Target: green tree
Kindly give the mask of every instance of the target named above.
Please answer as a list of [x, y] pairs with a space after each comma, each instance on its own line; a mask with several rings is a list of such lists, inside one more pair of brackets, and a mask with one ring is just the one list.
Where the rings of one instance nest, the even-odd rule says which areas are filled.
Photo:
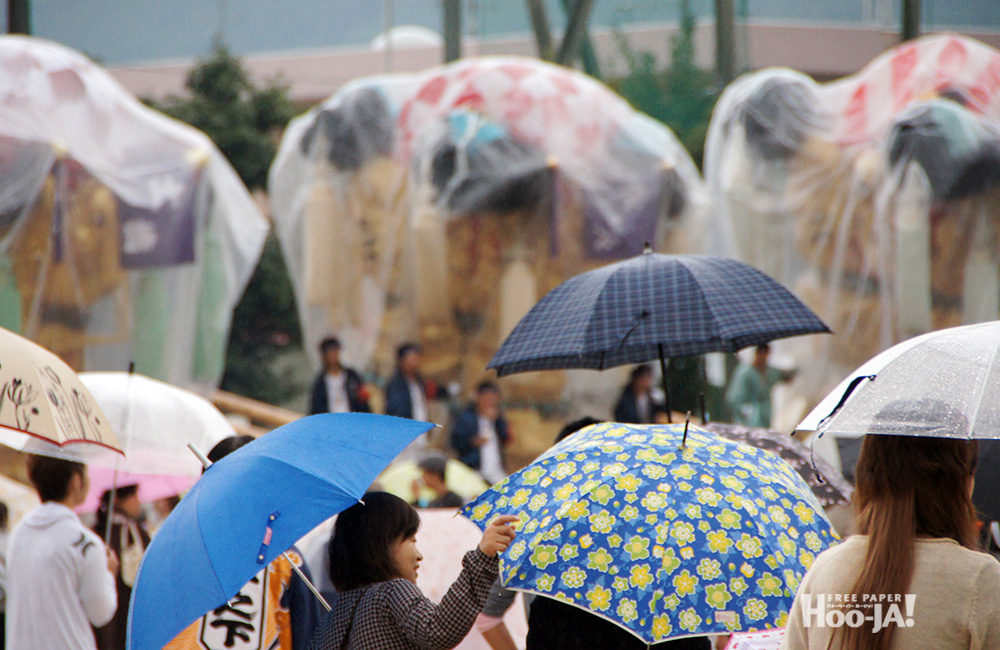
[[199, 60], [189, 73], [185, 84], [188, 94], [181, 97], [173, 96], [158, 104], [153, 102], [154, 107], [205, 132], [230, 162], [250, 190], [266, 188], [268, 168], [275, 155], [278, 141], [281, 132], [297, 111], [288, 96], [286, 87], [274, 82], [263, 88], [256, 88], [239, 59], [231, 54], [222, 44], [217, 43], [208, 58]]
[[[275, 155], [281, 132], [296, 112], [284, 86], [274, 82], [261, 89], [255, 86], [239, 59], [217, 42], [211, 54], [197, 62], [186, 78], [187, 95], [170, 97], [159, 103], [147, 101], [154, 107], [205, 132], [229, 161], [248, 188], [253, 190], [266, 188], [268, 168]], [[275, 361], [282, 355], [301, 350], [301, 331], [293, 290], [282, 253], [272, 226], [265, 243], [260, 261], [233, 316], [222, 388], [269, 403], [283, 403], [302, 391], [305, 387], [277, 369]]]
[[628, 75], [612, 83], [612, 87], [636, 108], [670, 127], [700, 168], [708, 125], [719, 91], [713, 74], [698, 67], [695, 62], [693, 36], [696, 20], [687, 8], [683, 2], [679, 32], [672, 39], [670, 64], [662, 69], [651, 52], [635, 52], [622, 34], [618, 34], [618, 43], [629, 69]]
[[260, 261], [234, 314], [227, 351], [226, 366], [221, 385], [223, 389], [272, 404], [283, 404], [306, 389], [293, 365], [279, 363], [281, 358], [301, 351], [302, 340], [294, 294], [280, 246], [272, 228], [265, 243]]

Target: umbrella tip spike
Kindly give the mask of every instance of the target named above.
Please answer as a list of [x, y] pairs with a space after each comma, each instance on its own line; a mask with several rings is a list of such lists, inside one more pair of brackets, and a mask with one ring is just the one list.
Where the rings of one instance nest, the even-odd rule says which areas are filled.
[[686, 438], [687, 438], [690, 421], [691, 412], [687, 411], [684, 430], [682, 441], [682, 449], [686, 444]]

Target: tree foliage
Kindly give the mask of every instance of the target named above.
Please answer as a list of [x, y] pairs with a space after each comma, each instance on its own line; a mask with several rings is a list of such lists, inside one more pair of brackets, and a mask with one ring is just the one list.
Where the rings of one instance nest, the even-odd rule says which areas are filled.
[[212, 53], [206, 58], [198, 61], [189, 73], [185, 84], [188, 94], [182, 97], [173, 96], [154, 107], [203, 131], [211, 138], [233, 166], [250, 190], [266, 188], [268, 168], [275, 155], [280, 132], [296, 112], [284, 86], [274, 83], [260, 89], [255, 86], [239, 60], [218, 42]]
[[[255, 86], [239, 59], [218, 42], [212, 53], [193, 67], [186, 80], [187, 95], [170, 97], [162, 103], [148, 102], [156, 108], [205, 132], [233, 166], [244, 183], [252, 190], [266, 188], [268, 169], [275, 155], [281, 131], [296, 112], [284, 86], [272, 83], [262, 89]], [[301, 347], [301, 332], [293, 290], [279, 244], [272, 228], [265, 243], [260, 261], [233, 316], [222, 388], [269, 403], [282, 403], [305, 388], [275, 370], [277, 357]]]
[[260, 262], [240, 302], [234, 311], [222, 388], [266, 402], [278, 404], [286, 402], [306, 388], [297, 377], [278, 370], [278, 358], [288, 353], [301, 350], [302, 340], [294, 293], [277, 237], [272, 229], [265, 242]]
[[652, 52], [635, 52], [620, 33], [618, 37], [619, 47], [629, 69], [629, 74], [611, 85], [638, 110], [647, 114], [669, 126], [700, 167], [703, 155], [705, 138], [711, 114], [719, 93], [713, 73], [701, 69], [696, 65], [693, 36], [695, 24], [693, 15], [685, 9], [682, 13], [679, 32], [672, 38], [670, 65], [660, 68]]

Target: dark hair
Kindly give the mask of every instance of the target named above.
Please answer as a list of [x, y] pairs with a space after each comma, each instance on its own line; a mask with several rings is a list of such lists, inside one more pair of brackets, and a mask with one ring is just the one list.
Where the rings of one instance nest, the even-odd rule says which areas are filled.
[[557, 435], [554, 443], [558, 443], [570, 435], [588, 426], [601, 423], [602, 421], [589, 416], [585, 416], [569, 423], [564, 426]]
[[244, 434], [227, 437], [217, 443], [207, 454], [207, 458], [213, 463], [218, 461], [240, 448], [256, 439], [252, 436]]
[[770, 345], [766, 343], [762, 344], [760, 344], [756, 346], [755, 347], [755, 351], [758, 352], [769, 352], [770, 350]]
[[[118, 499], [128, 498], [138, 493], [139, 486], [136, 484], [118, 486], [115, 490], [116, 494], [116, 503]], [[109, 489], [103, 492], [100, 498], [101, 503], [105, 508], [110, 501], [112, 490]]]
[[421, 459], [418, 463], [418, 468], [423, 471], [437, 475], [444, 481], [447, 465], [447, 459], [439, 454], [433, 454]]
[[340, 592], [400, 577], [392, 556], [392, 545], [416, 534], [420, 523], [419, 517], [415, 509], [400, 498], [385, 492], [367, 492], [363, 498], [363, 503], [357, 503], [338, 515], [328, 548], [329, 560], [329, 576], [334, 587]]
[[6, 503], [0, 501], [0, 531], [5, 531], [8, 526], [9, 517], [8, 510]]
[[414, 342], [407, 342], [400, 345], [397, 349], [397, 362], [402, 361], [405, 356], [412, 352], [418, 352], [422, 351], [420, 345]]
[[[878, 412], [863, 443], [856, 469], [856, 487], [855, 496], [859, 533], [869, 535], [868, 549], [863, 567], [852, 591], [857, 594], [906, 593], [915, 568], [915, 537], [949, 538], [968, 548], [979, 550], [976, 528], [977, 517], [967, 485], [977, 463], [978, 442], [964, 438], [888, 434], [879, 431], [906, 432], [908, 423], [934, 424], [941, 434], [962, 434], [969, 428], [965, 416], [940, 400], [899, 400]], [[867, 620], [861, 627], [844, 629], [841, 647], [852, 650], [882, 650], [891, 647], [895, 626], [888, 626], [873, 634], [873, 624]]]
[[488, 380], [486, 380], [479, 383], [476, 388], [476, 393], [477, 395], [488, 392], [499, 393], [499, 388], [495, 382]]
[[66, 498], [72, 476], [77, 474], [84, 477], [85, 467], [82, 463], [39, 455], [31, 455], [27, 461], [27, 470], [30, 481], [37, 491], [42, 502], [55, 501], [61, 501]]
[[[112, 491], [110, 489], [103, 492], [99, 501], [94, 529], [102, 534], [106, 528], [109, 514], [108, 512]], [[117, 487], [115, 491], [115, 504], [118, 505], [120, 499], [128, 498], [138, 493], [138, 485], [134, 484]]]
[[341, 349], [341, 344], [338, 338], [330, 336], [323, 339], [319, 345], [319, 349], [321, 353], [325, 353], [331, 349]]
[[652, 368], [648, 365], [643, 364], [637, 366], [631, 371], [629, 383], [633, 383], [641, 377], [646, 376], [651, 376], [653, 372]]

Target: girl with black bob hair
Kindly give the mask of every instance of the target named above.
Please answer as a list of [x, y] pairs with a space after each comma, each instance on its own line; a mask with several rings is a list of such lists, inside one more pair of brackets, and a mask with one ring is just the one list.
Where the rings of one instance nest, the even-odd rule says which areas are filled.
[[397, 540], [414, 538], [421, 522], [416, 510], [403, 500], [384, 492], [370, 492], [363, 497], [364, 504], [357, 504], [339, 515], [328, 547], [330, 580], [339, 593], [400, 577], [393, 563], [392, 550]]
[[328, 550], [331, 581], [340, 594], [333, 609], [317, 630], [311, 641], [310, 650], [403, 650], [432, 649], [445, 650], [455, 647], [469, 632], [487, 597], [490, 587], [498, 573], [498, 553], [506, 549], [516, 534], [511, 525], [519, 520], [513, 516], [500, 516], [488, 526], [477, 548], [465, 554], [462, 571], [438, 605], [424, 597], [415, 583], [422, 555], [416, 547], [415, 536], [420, 523], [418, 513], [402, 499], [385, 492], [370, 492], [357, 504], [338, 515]]

